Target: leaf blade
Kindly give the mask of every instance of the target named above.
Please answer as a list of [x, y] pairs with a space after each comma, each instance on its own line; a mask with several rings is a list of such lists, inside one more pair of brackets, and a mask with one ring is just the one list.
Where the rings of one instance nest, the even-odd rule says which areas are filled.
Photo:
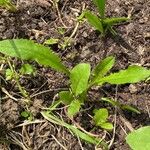
[[4, 7], [9, 10], [13, 12], [16, 12], [17, 10], [16, 6], [12, 4], [10, 0], [0, 0], [0, 6]]
[[108, 110], [104, 108], [100, 108], [102, 109], [96, 110], [94, 111], [94, 115], [93, 119], [96, 125], [99, 126], [104, 123], [105, 123], [108, 117]]
[[97, 81], [96, 81], [98, 85], [102, 85], [103, 83], [118, 84], [134, 83], [136, 83], [140, 81], [142, 81], [149, 77], [150, 75], [150, 70], [143, 68], [145, 67], [135, 66], [129, 66], [128, 69], [125, 70], [121, 70], [117, 73], [113, 73], [108, 76], [105, 77]]
[[75, 95], [76, 96], [80, 94], [86, 90], [88, 86], [88, 82], [90, 75], [90, 65], [85, 63], [83, 63], [76, 65], [70, 72], [71, 87], [72, 91]]
[[62, 64], [60, 58], [50, 49], [42, 45], [34, 43], [34, 42], [29, 40], [23, 39], [15, 39], [11, 40], [6, 40], [0, 41], [0, 52], [6, 55], [13, 57], [17, 57], [24, 60], [34, 60], [38, 62], [38, 63], [42, 65], [49, 66], [56, 70], [64, 73], [69, 74], [69, 72], [67, 68]]
[[119, 23], [125, 22], [131, 19], [127, 18], [128, 17], [113, 17], [111, 18], [107, 18], [103, 20], [103, 23], [110, 26], [115, 25]]
[[126, 140], [127, 142], [133, 150], [140, 150], [144, 148], [144, 150], [149, 150], [150, 146], [150, 126], [144, 126], [146, 127], [142, 127], [134, 131], [127, 135]]
[[81, 104], [79, 100], [75, 100], [74, 101], [73, 100], [68, 108], [68, 109], [67, 113], [70, 118], [73, 118], [74, 115], [78, 113], [81, 107]]
[[100, 127], [107, 130], [112, 130], [113, 128], [113, 127], [112, 123], [106, 122], [102, 124], [101, 123]]
[[95, 82], [94, 81], [99, 79], [103, 77], [105, 74], [106, 76], [106, 74], [113, 66], [115, 62], [115, 58], [112, 56], [110, 56], [106, 58], [100, 62], [98, 64], [95, 68], [93, 72], [94, 76], [93, 80], [92, 78], [93, 81], [91, 82]]
[[121, 109], [126, 110], [139, 114], [141, 114], [141, 112], [135, 108], [129, 105], [123, 105], [122, 104]]
[[99, 13], [102, 19], [105, 17], [105, 8], [106, 0], [93, 0], [94, 3], [98, 8]]
[[94, 14], [89, 11], [86, 11], [85, 14], [85, 16], [89, 24], [95, 28], [97, 30], [102, 33], [104, 33], [104, 31], [101, 21], [101, 19], [100, 19]]
[[69, 105], [74, 99], [73, 96], [70, 91], [62, 91], [58, 93], [60, 94], [59, 95], [60, 99], [58, 100], [61, 100], [65, 105]]

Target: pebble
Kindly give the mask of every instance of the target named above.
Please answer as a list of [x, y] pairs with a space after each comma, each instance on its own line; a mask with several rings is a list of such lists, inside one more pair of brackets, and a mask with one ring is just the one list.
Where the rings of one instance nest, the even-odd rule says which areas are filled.
[[129, 90], [131, 94], [132, 92], [132, 94], [137, 92], [138, 91], [135, 85], [131, 84], [129, 86]]

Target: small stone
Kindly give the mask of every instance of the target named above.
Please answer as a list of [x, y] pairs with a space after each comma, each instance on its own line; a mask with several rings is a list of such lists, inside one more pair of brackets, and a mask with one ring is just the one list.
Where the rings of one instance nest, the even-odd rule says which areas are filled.
[[84, 38], [88, 37], [88, 36], [87, 32], [84, 31], [82, 35]]
[[87, 49], [85, 51], [84, 47], [83, 49], [80, 56], [81, 58], [85, 58], [89, 56], [91, 52], [89, 51], [91, 50]]
[[6, 30], [6, 27], [2, 25], [0, 25], [0, 31], [3, 32]]
[[130, 83], [129, 88], [130, 93], [135, 93], [139, 90], [137, 90], [136, 86], [135, 86], [131, 84]]

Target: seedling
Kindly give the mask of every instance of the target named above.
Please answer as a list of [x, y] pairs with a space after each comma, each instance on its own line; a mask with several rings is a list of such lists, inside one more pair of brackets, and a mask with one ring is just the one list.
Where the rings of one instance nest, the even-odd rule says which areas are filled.
[[17, 10], [16, 6], [12, 4], [10, 0], [0, 0], [0, 6], [5, 8], [13, 12], [16, 12]]
[[96, 6], [98, 9], [99, 15], [95, 15], [95, 14], [88, 10], [85, 12], [85, 16], [89, 24], [92, 26], [102, 34], [102, 36], [104, 36], [108, 33], [107, 32], [113, 33], [111, 34], [115, 35], [117, 34], [115, 30], [114, 31], [113, 26], [118, 24], [129, 20], [129, 18], [123, 17], [117, 17], [107, 18], [105, 15], [105, 10], [106, 0], [93, 0], [93, 2]]
[[94, 110], [94, 115], [93, 119], [95, 123], [96, 126], [101, 126], [99, 127], [103, 128], [107, 130], [109, 130], [113, 129], [113, 125], [111, 123], [107, 122], [108, 114], [108, 110], [105, 108], [101, 108], [103, 109], [96, 110], [98, 109]]
[[[145, 68], [136, 65], [130, 66], [125, 70], [122, 70], [116, 73], [111, 73], [110, 75], [106, 76], [106, 75], [113, 66], [115, 61], [115, 58], [111, 56], [106, 58], [98, 64], [92, 72], [91, 73], [91, 68], [90, 64], [85, 63], [81, 63], [77, 65], [72, 69], [71, 70], [62, 64], [60, 59], [53, 51], [46, 47], [42, 45], [36, 44], [34, 42], [27, 40], [22, 40], [24, 39], [19, 40], [15, 39], [17, 40], [8, 40], [0, 41], [0, 52], [7, 55], [14, 57], [18, 57], [22, 59], [29, 60], [34, 60], [43, 65], [52, 67], [53, 68], [58, 71], [62, 72], [69, 76], [70, 83], [70, 87], [68, 91], [63, 91], [59, 93], [60, 99], [63, 103], [68, 105], [69, 104], [68, 110], [68, 114], [71, 118], [72, 117], [78, 112], [81, 106], [85, 101], [86, 100], [87, 92], [92, 86], [101, 86], [106, 83], [115, 84], [119, 85], [117, 84], [135, 83], [143, 80], [149, 77], [150, 75], [150, 71]], [[70, 108], [74, 108], [77, 110], [72, 109]], [[32, 49], [32, 51], [29, 50]]]
[[52, 38], [49, 39], [44, 42], [44, 44], [51, 46], [56, 44], [59, 46], [57, 47], [63, 50], [67, 47], [71, 45], [72, 41], [73, 40], [69, 37], [63, 37], [62, 39]]
[[58, 44], [59, 40], [60, 39], [53, 38], [51, 38], [47, 40], [43, 43], [45, 44], [50, 45]]
[[12, 69], [6, 69], [6, 71], [5, 76], [7, 81], [10, 80], [12, 80], [14, 75], [12, 71], [10, 70]]
[[[72, 118], [76, 113], [78, 113], [81, 107], [85, 102], [86, 101], [87, 91], [93, 86], [97, 86], [97, 85], [101, 86], [105, 84], [105, 83], [116, 84], [122, 84], [139, 82], [140, 81], [147, 78], [150, 74], [150, 70], [146, 70], [145, 68], [138, 66], [129, 66], [128, 69], [119, 71], [120, 72], [114, 73], [109, 74], [111, 75], [106, 76], [106, 75], [112, 67], [114, 64], [115, 58], [111, 56], [105, 59], [98, 64], [95, 69], [91, 72], [91, 68], [89, 64], [83, 63], [76, 65], [70, 72], [70, 90], [61, 92], [59, 93], [60, 99], [64, 104], [69, 105], [68, 108], [68, 116]], [[137, 76], [137, 74], [138, 73], [141, 75]]]
[[31, 112], [27, 111], [22, 111], [21, 114], [22, 117], [27, 120], [32, 121], [33, 120], [33, 116]]
[[23, 64], [20, 69], [19, 71], [20, 75], [34, 75], [35, 76], [36, 75], [36, 71], [35, 67], [31, 66], [33, 65], [27, 64]]
[[[58, 106], [61, 103], [67, 105], [67, 114], [69, 118], [73, 120], [74, 116], [78, 113], [84, 104], [87, 100], [87, 92], [94, 86], [101, 86], [106, 83], [119, 85], [120, 84], [132, 83], [136, 83], [144, 80], [150, 77], [150, 70], [140, 66], [135, 65], [131, 66], [124, 70], [120, 70], [119, 72], [115, 73], [109, 73], [115, 62], [115, 59], [112, 55], [99, 62], [95, 68], [91, 72], [91, 66], [87, 63], [82, 63], [78, 64], [74, 67], [72, 69], [68, 69], [61, 61], [61, 60], [53, 51], [48, 48], [44, 46], [39, 44], [35, 44], [33, 41], [21, 39], [15, 39], [11, 40], [6, 40], [0, 41], [0, 52], [9, 56], [13, 57], [17, 57], [24, 60], [32, 60], [36, 61], [40, 64], [50, 67], [60, 72], [65, 73], [69, 77], [69, 81], [68, 90], [59, 92], [59, 100], [55, 102], [54, 106]], [[94, 111], [94, 115], [93, 120], [95, 123], [95, 125], [105, 129], [112, 129], [112, 125], [107, 122], [108, 114], [107, 109], [101, 109]], [[64, 126], [70, 129], [75, 133], [78, 133], [72, 127], [65, 124], [59, 120], [55, 120], [56, 118], [47, 114], [48, 115], [43, 114], [49, 121], [48, 117], [53, 118], [51, 121]], [[104, 114], [105, 118], [101, 118]], [[81, 138], [83, 139], [84, 134]], [[55, 110], [55, 108], [52, 109]]]

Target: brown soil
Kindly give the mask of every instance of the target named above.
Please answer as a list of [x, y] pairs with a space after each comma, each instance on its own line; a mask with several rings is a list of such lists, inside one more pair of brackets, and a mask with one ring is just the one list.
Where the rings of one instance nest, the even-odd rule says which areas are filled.
[[[14, 81], [5, 81], [5, 77], [4, 70], [9, 66], [5, 64], [0, 76], [1, 82], [1, 87], [5, 89], [11, 95], [19, 101], [16, 101], [6, 94], [6, 91], [1, 92], [2, 101], [1, 104], [0, 137], [0, 141], [4, 141], [0, 145], [0, 150], [5, 150], [9, 149], [14, 150], [18, 150], [22, 149], [16, 141], [18, 140], [29, 150], [58, 150], [63, 149], [59, 142], [68, 150], [79, 150], [83, 148], [85, 150], [93, 150], [95, 149], [94, 145], [88, 144], [83, 141], [80, 141], [75, 137], [66, 129], [60, 126], [57, 126], [43, 119], [40, 113], [43, 107], [49, 107], [53, 100], [57, 99], [57, 93], [66, 87], [67, 81], [66, 77], [50, 69], [39, 66], [33, 62], [32, 64], [37, 68], [37, 76], [26, 76], [21, 78], [20, 81], [21, 85], [29, 92], [32, 97], [32, 102], [29, 109], [32, 113], [34, 118], [42, 120], [42, 122], [18, 127], [24, 120], [20, 114], [25, 108], [24, 103], [20, 100], [22, 98]], [[132, 64], [138, 64], [150, 68], [150, 16], [150, 0], [125, 0], [115, 1], [107, 0], [107, 16], [131, 16], [131, 21], [127, 23], [115, 27], [120, 36], [115, 38], [109, 35], [104, 39], [101, 39], [98, 33], [91, 28], [87, 22], [80, 24], [70, 46], [66, 47], [65, 50], [61, 50], [57, 44], [52, 47], [54, 51], [59, 54], [68, 67], [72, 67], [81, 62], [89, 62], [93, 67], [101, 60], [107, 56], [112, 55], [116, 57], [116, 64], [112, 71], [116, 71], [123, 69]], [[0, 40], [16, 38], [23, 38], [35, 40], [39, 43], [43, 43], [46, 39], [53, 38], [57, 38], [62, 39], [71, 35], [76, 25], [76, 16], [80, 16], [83, 6], [96, 12], [95, 8], [90, 0], [60, 0], [58, 4], [58, 10], [51, 0], [21, 0], [17, 2], [18, 12], [12, 13], [0, 8]], [[89, 121], [89, 117], [88, 114], [92, 114], [92, 110], [95, 108], [108, 107], [110, 114], [110, 120], [114, 123], [116, 115], [116, 128], [115, 132], [107, 132], [105, 138], [109, 142], [115, 137], [110, 149], [125, 150], [129, 150], [130, 149], [125, 142], [126, 134], [132, 130], [146, 125], [150, 125], [150, 87], [149, 83], [142, 82], [142, 83], [131, 85], [116, 86], [106, 85], [99, 89], [94, 88], [89, 93], [89, 101], [85, 104], [84, 109], [88, 109], [87, 113], [81, 112], [75, 119], [80, 125], [88, 131], [93, 127]], [[117, 98], [118, 101], [124, 104], [128, 104], [138, 108], [141, 112], [141, 114], [136, 114], [132, 112], [119, 110], [115, 113], [114, 108], [107, 104], [99, 101], [103, 96], [108, 97]], [[58, 31], [58, 27], [64, 27], [66, 31], [62, 36]], [[104, 134], [103, 130], [99, 129], [94, 131], [102, 137]], [[19, 67], [21, 62], [13, 60]], [[38, 93], [42, 91], [48, 90], [50, 91], [42, 94]], [[64, 111], [59, 111], [60, 114], [65, 117]], [[8, 142], [13, 140], [13, 144]]]

